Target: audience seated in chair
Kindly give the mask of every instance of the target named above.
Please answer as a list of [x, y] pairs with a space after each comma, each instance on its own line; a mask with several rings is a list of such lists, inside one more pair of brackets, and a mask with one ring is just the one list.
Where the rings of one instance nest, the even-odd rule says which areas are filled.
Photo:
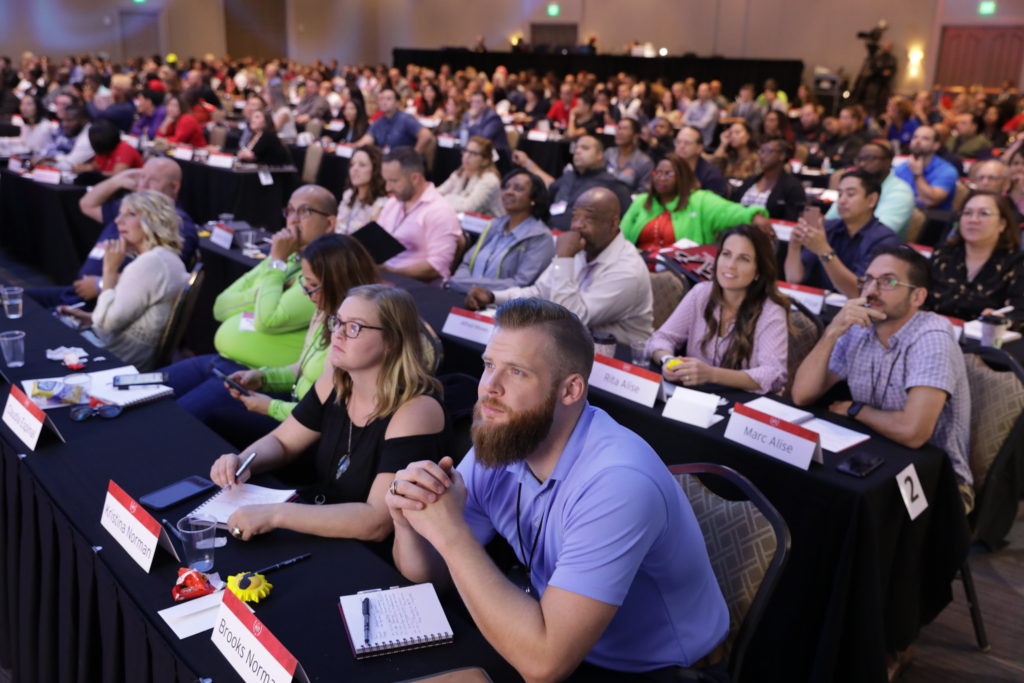
[[390, 196], [381, 212], [378, 223], [405, 247], [405, 251], [391, 258], [382, 265], [382, 269], [427, 282], [439, 280], [450, 275], [462, 236], [462, 232], [455, 210], [426, 178], [425, 162], [421, 154], [409, 147], [392, 149], [384, 158], [382, 172]]
[[758, 228], [742, 225], [725, 230], [719, 237], [713, 280], [696, 285], [687, 294], [675, 311], [647, 342], [646, 349], [650, 358], [660, 366], [665, 379], [688, 386], [712, 383], [734, 387], [758, 393], [777, 393], [787, 381], [788, 300], [777, 291], [775, 250], [768, 236]]
[[[880, 196], [874, 210], [874, 214], [878, 221], [890, 228], [901, 238], [906, 238], [915, 205], [913, 189], [904, 180], [896, 175], [892, 168], [894, 152], [890, 142], [879, 139], [873, 139], [862, 146], [855, 158], [856, 168], [872, 176], [881, 186]], [[838, 202], [833, 202], [825, 216], [827, 220], [840, 219]], [[830, 182], [834, 181], [838, 191], [838, 183], [845, 174], [845, 170], [834, 173]]]
[[356, 149], [349, 161], [345, 184], [338, 207], [335, 231], [342, 234], [351, 234], [370, 222], [378, 219], [388, 198], [382, 173], [383, 156], [380, 149], [373, 144]]
[[466, 212], [479, 213], [490, 216], [500, 216], [504, 214], [500, 196], [500, 177], [496, 166], [492, 158], [493, 148], [490, 140], [479, 136], [470, 137], [462, 150], [461, 165], [436, 189], [457, 212]]
[[[691, 678], [683, 668], [697, 665], [723, 641], [729, 630], [729, 614], [708, 558], [705, 542], [688, 502], [656, 453], [639, 437], [587, 402], [587, 385], [594, 354], [590, 333], [572, 312], [548, 301], [515, 299], [498, 308], [495, 332], [486, 348], [473, 429], [473, 448], [455, 469], [452, 458], [419, 461], [396, 473], [386, 498], [395, 525], [394, 558], [399, 570], [409, 581], [456, 587], [485, 638], [527, 680], [561, 680], [575, 673], [574, 680], [614, 680], [623, 674], [658, 670], [678, 681]], [[499, 534], [511, 544], [526, 572], [517, 584], [502, 575], [483, 547]], [[540, 527], [522, 536], [514, 501], [519, 499], [525, 519], [540, 519]], [[615, 202], [606, 190], [589, 190], [581, 202], [597, 194]], [[538, 540], [532, 552], [524, 539], [532, 537]]]
[[491, 220], [474, 245], [467, 250], [447, 286], [457, 292], [468, 292], [473, 285], [492, 290], [531, 285], [549, 265], [556, 251], [551, 233], [544, 221], [548, 218], [549, 197], [547, 189], [539, 178], [522, 168], [515, 168], [502, 181], [501, 200], [506, 215]]
[[836, 401], [829, 406], [829, 411], [852, 418], [884, 436], [910, 448], [933, 444], [948, 454], [968, 513], [973, 505], [972, 475], [967, 461], [970, 405], [964, 361], [953, 326], [941, 316], [921, 310], [931, 286], [928, 260], [909, 247], [897, 246], [879, 249], [859, 280], [860, 296], [850, 299], [826, 328], [824, 334], [799, 367], [792, 389], [792, 400], [798, 405], [808, 405], [818, 400], [839, 381], [846, 380], [853, 401]]
[[[350, 236], [326, 234], [315, 239], [302, 249], [299, 285], [317, 308], [305, 334], [302, 350], [296, 362], [282, 366], [231, 370], [238, 366], [214, 354], [173, 366], [172, 380], [183, 391], [175, 396], [180, 406], [239, 448], [264, 436], [285, 420], [322, 373], [330, 344], [330, 336], [325, 320], [335, 313], [351, 287], [377, 282], [378, 277], [372, 259], [359, 242]], [[248, 395], [239, 394], [211, 373], [214, 366], [249, 391]], [[196, 373], [186, 392], [184, 375], [186, 370]]]
[[874, 177], [859, 170], [846, 173], [840, 182], [838, 203], [840, 219], [825, 222], [819, 211], [806, 211], [801, 217], [789, 240], [785, 262], [786, 281], [837, 291], [851, 298], [858, 295], [857, 278], [862, 274], [876, 251], [884, 247], [899, 244], [899, 238], [873, 215], [881, 189]]
[[596, 187], [585, 191], [577, 200], [573, 209], [571, 229], [556, 237], [555, 258], [532, 286], [508, 288], [494, 291], [476, 285], [467, 293], [466, 306], [473, 311], [492, 303], [501, 304], [512, 299], [536, 297], [557, 303], [573, 312], [592, 332], [612, 335], [620, 344], [641, 343], [651, 335], [653, 314], [651, 291], [647, 267], [633, 246], [624, 239], [619, 229], [619, 213], [618, 200], [612, 192], [604, 188]]
[[412, 295], [401, 289], [380, 284], [352, 288], [338, 310], [326, 319], [332, 342], [322, 374], [286, 419], [270, 433], [241, 451], [258, 455], [237, 481], [235, 475], [244, 456], [232, 453], [221, 456], [211, 466], [210, 477], [219, 486], [229, 486], [259, 473], [272, 471], [299, 459], [310, 465], [316, 478], [302, 488], [303, 502], [245, 506], [234, 511], [226, 523], [231, 534], [244, 541], [279, 528], [326, 537], [382, 541], [390, 536], [393, 526], [384, 497], [397, 472], [416, 460], [437, 460], [448, 451], [446, 417], [439, 397], [440, 385], [423, 363], [418, 317]]
[[[59, 305], [58, 312], [80, 318], [85, 326], [90, 326], [106, 349], [125, 362], [136, 366], [143, 372], [152, 369], [153, 356], [177, 296], [189, 278], [180, 257], [180, 219], [170, 198], [154, 189], [131, 193], [121, 203], [116, 222], [120, 236], [103, 244], [102, 274], [105, 285], [91, 313]], [[137, 254], [136, 258], [121, 271], [122, 263], [127, 252]]]

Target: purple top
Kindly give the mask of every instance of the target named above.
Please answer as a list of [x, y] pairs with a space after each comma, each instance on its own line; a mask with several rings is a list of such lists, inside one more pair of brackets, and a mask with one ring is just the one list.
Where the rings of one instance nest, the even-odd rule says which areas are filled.
[[[711, 282], [703, 282], [693, 287], [687, 294], [673, 313], [648, 341], [646, 347], [648, 355], [658, 348], [668, 348], [674, 351], [685, 348], [685, 355], [702, 361], [712, 366], [718, 367], [732, 340], [732, 326], [725, 337], [717, 337], [708, 342], [706, 350], [701, 348], [701, 341], [709, 329], [702, 314], [711, 294]], [[742, 368], [761, 388], [757, 393], [777, 393], [784, 387], [788, 373], [788, 335], [786, 311], [772, 300], [766, 300], [755, 327], [752, 354], [747, 367]]]

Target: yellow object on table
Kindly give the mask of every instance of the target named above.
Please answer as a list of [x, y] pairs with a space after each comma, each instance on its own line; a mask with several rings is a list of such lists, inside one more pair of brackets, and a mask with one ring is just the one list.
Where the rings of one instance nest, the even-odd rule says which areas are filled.
[[249, 586], [243, 589], [238, 586], [241, 579], [248, 572], [242, 572], [228, 577], [227, 582], [227, 588], [237, 597], [246, 602], [253, 602], [257, 603], [268, 595], [273, 586], [265, 578], [262, 574], [254, 574], [250, 577]]

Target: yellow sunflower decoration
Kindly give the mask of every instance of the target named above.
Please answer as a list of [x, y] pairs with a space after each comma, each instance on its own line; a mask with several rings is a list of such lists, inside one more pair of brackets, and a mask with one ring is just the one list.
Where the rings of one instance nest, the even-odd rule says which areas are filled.
[[228, 589], [237, 597], [243, 601], [257, 603], [268, 595], [272, 589], [273, 585], [268, 582], [262, 574], [253, 574], [249, 579], [249, 584], [247, 588], [239, 588], [240, 579], [248, 573], [242, 572], [228, 577], [227, 584]]

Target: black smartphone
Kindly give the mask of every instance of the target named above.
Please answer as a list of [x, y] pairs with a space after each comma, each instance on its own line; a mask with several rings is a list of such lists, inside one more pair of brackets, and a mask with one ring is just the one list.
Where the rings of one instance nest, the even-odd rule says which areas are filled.
[[113, 386], [119, 389], [125, 390], [135, 386], [162, 384], [168, 382], [168, 377], [166, 373], [157, 372], [147, 373], [114, 376], [113, 382]]
[[214, 375], [226, 383], [241, 394], [245, 396], [249, 396], [251, 392], [217, 368], [213, 366], [212, 371]]
[[212, 482], [204, 476], [194, 475], [167, 486], [141, 496], [139, 500], [146, 507], [156, 510], [162, 510], [217, 487]]
[[846, 460], [838, 465], [836, 469], [841, 472], [857, 477], [862, 478], [867, 476], [883, 464], [885, 459], [880, 456], [862, 453], [858, 453], [851, 456]]

